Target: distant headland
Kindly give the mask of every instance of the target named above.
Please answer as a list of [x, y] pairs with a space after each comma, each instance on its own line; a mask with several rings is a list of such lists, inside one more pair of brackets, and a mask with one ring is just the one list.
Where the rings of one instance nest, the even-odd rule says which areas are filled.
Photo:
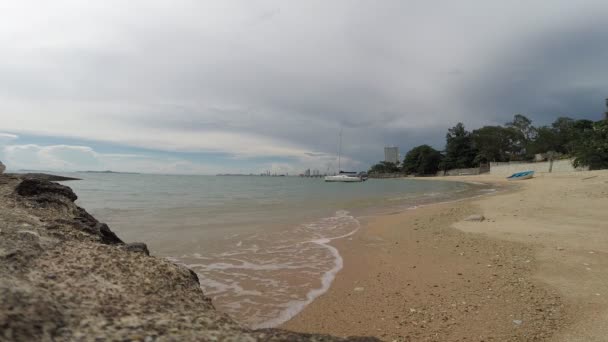
[[85, 171], [76, 171], [79, 173], [94, 173], [113, 174], [139, 174], [141, 173], [131, 172], [120, 172], [108, 170], [100, 171], [96, 171], [89, 170]]

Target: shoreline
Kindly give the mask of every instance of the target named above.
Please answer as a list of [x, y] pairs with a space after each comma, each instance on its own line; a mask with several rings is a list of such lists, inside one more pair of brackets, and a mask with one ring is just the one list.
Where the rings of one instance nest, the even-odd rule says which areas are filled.
[[[339, 335], [362, 333], [390, 341], [429, 340], [458, 340], [464, 338], [493, 338], [497, 340], [541, 340], [562, 341], [560, 336], [568, 336], [572, 342], [578, 335], [569, 331], [578, 324], [574, 318], [586, 310], [572, 310], [574, 300], [564, 292], [563, 286], [543, 275], [547, 266], [546, 241], [527, 237], [522, 228], [519, 236], [509, 230], [507, 217], [518, 217], [520, 226], [533, 226], [538, 223], [516, 215], [522, 209], [517, 206], [521, 198], [529, 198], [531, 191], [547, 188], [548, 196], [556, 195], [561, 189], [555, 184], [564, 183], [563, 187], [574, 193], [584, 192], [589, 189], [579, 189], [576, 183], [589, 176], [591, 172], [580, 172], [573, 175], [554, 174], [537, 176], [540, 184], [533, 183], [536, 179], [516, 183], [508, 190], [481, 197], [423, 206], [415, 210], [374, 217], [365, 220], [360, 230], [348, 240], [331, 241], [344, 257], [344, 268], [339, 272], [330, 289], [293, 318], [279, 327], [305, 332], [314, 330]], [[501, 186], [511, 184], [501, 177], [483, 176], [466, 176], [462, 177], [442, 177], [436, 180], [489, 183]], [[487, 219], [482, 222], [467, 222], [462, 219], [471, 214], [484, 214]], [[547, 204], [537, 199], [532, 203], [525, 204], [547, 212]], [[597, 178], [589, 179], [600, 183], [608, 179], [608, 173], [600, 171]], [[476, 276], [466, 283], [461, 280], [471, 273]], [[483, 301], [474, 294], [491, 293]], [[450, 272], [446, 269], [466, 269], [468, 272]], [[590, 227], [599, 227], [597, 219]], [[597, 325], [585, 329], [592, 332]], [[583, 329], [578, 328], [578, 334], [583, 334]], [[439, 248], [452, 250], [441, 252]], [[495, 249], [503, 252], [494, 254]], [[559, 216], [559, 211], [551, 213]]]
[[[365, 214], [352, 217], [358, 222], [357, 227], [352, 231], [341, 236], [308, 241], [305, 243], [315, 243], [320, 245], [329, 250], [335, 256], [335, 263], [333, 268], [325, 272], [321, 277], [321, 287], [309, 289], [305, 301], [299, 301], [293, 306], [288, 308], [275, 318], [258, 325], [253, 325], [252, 328], [271, 328], [280, 327], [298, 315], [319, 297], [324, 295], [331, 287], [336, 277], [343, 268], [344, 264], [340, 249], [335, 246], [341, 240], [355, 235], [361, 228], [366, 219], [386, 215], [392, 215], [418, 209], [423, 207], [460, 202], [495, 194], [501, 186], [494, 186], [494, 184], [462, 181], [461, 183], [474, 185], [471, 189], [465, 190], [467, 192], [461, 193], [455, 192], [450, 194], [453, 198], [436, 201], [425, 198], [423, 202], [410, 206], [405, 207], [402, 205], [387, 211], [385, 207], [372, 207], [364, 209]], [[492, 189], [483, 189], [479, 187], [492, 187]], [[479, 193], [484, 190], [493, 190], [489, 192]], [[349, 215], [354, 214], [349, 211]]]
[[[84, 200], [80, 202], [116, 229], [128, 239], [137, 239], [147, 243], [152, 253], [169, 259], [191, 268], [198, 274], [204, 292], [212, 298], [216, 307], [247, 327], [256, 328], [272, 327], [289, 319], [329, 287], [329, 280], [333, 281], [337, 263], [333, 246], [313, 243], [317, 239], [341, 236], [359, 226], [359, 218], [373, 212], [403, 210], [416, 204], [441, 201], [480, 194], [478, 185], [452, 184], [440, 181], [438, 185], [426, 182], [393, 180], [388, 188], [406, 189], [388, 196], [378, 196], [372, 200], [349, 203], [354, 208], [342, 207], [338, 202], [332, 210], [316, 211], [307, 207], [293, 208], [294, 214], [288, 223], [275, 224], [259, 234], [248, 233], [236, 234], [211, 246], [207, 243], [188, 245], [182, 241], [191, 238], [194, 242], [200, 239], [211, 240], [194, 231], [192, 236], [180, 226], [180, 222], [198, 224], [209, 217], [205, 215], [197, 216], [193, 210], [180, 211], [161, 210], [161, 214], [146, 217], [145, 213], [138, 218], [119, 213], [115, 216], [98, 212]], [[182, 231], [181, 238], [157, 234], [157, 238], [151, 239], [144, 227], [149, 231]], [[385, 181], [372, 184], [372, 189], [387, 187]], [[354, 218], [351, 225], [343, 216]], [[197, 218], [185, 220], [178, 216]], [[83, 191], [83, 198], [87, 198], [88, 193]], [[416, 189], [409, 195], [410, 188]], [[95, 188], [91, 185], [82, 188]], [[158, 217], [158, 221], [149, 219]], [[190, 249], [181, 247], [195, 247]]]
[[349, 233], [341, 236], [330, 238], [325, 238], [309, 241], [309, 243], [315, 243], [329, 250], [334, 257], [334, 267], [324, 273], [321, 277], [321, 287], [310, 289], [306, 296], [306, 300], [298, 303], [282, 312], [279, 316], [258, 326], [254, 326], [255, 329], [262, 328], [274, 328], [278, 327], [297, 316], [303, 310], [320, 296], [326, 293], [330, 288], [337, 275], [343, 268], [343, 258], [338, 249], [330, 243], [356, 234], [360, 227], [360, 223], [359, 226]]
[[[547, 334], [555, 327], [539, 323], [545, 320], [532, 308], [526, 308], [525, 302], [532, 298], [539, 303], [539, 307], [548, 312], [559, 311], [559, 303], [552, 302], [555, 294], [547, 292], [528, 281], [517, 281], [524, 275], [530, 273], [530, 264], [525, 262], [534, 258], [529, 248], [515, 244], [501, 243], [481, 237], [473, 238], [449, 226], [467, 216], [478, 213], [471, 204], [476, 198], [469, 198], [422, 206], [416, 209], [390, 215], [380, 215], [366, 219], [359, 232], [351, 241], [344, 240], [333, 243], [343, 255], [344, 267], [337, 276], [329, 291], [309, 305], [297, 316], [279, 327], [300, 332], [320, 331], [340, 336], [363, 333], [389, 341], [455, 341], [464, 338], [494, 338], [501, 341], [510, 340], [514, 332], [524, 340], [532, 340], [540, 334]], [[511, 297], [506, 289], [514, 280], [519, 292], [527, 294], [524, 301], [518, 294]], [[524, 313], [531, 324], [514, 329], [514, 321], [522, 320]], [[497, 253], [501, 256], [500, 266], [487, 266], [494, 263]], [[502, 309], [502, 315], [496, 316], [498, 306]]]

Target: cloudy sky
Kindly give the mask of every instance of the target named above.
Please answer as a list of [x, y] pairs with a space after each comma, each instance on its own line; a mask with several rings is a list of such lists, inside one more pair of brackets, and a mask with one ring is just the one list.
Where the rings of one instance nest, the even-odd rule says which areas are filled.
[[338, 133], [343, 128], [343, 154], [348, 169], [364, 169], [383, 157], [384, 145], [399, 145], [402, 151], [424, 142], [442, 149], [446, 129], [462, 120], [470, 130], [486, 124], [503, 124], [516, 113], [524, 113], [538, 124], [547, 124], [560, 115], [597, 120], [601, 117], [608, 92], [608, 1], [602, 0], [490, 1], [486, 0], [364, 1], [250, 1], [152, 1], [19, 1], [0, 1], [0, 159], [12, 169], [81, 170], [85, 169], [173, 173], [256, 172], [267, 170], [297, 173], [306, 168], [335, 169]]

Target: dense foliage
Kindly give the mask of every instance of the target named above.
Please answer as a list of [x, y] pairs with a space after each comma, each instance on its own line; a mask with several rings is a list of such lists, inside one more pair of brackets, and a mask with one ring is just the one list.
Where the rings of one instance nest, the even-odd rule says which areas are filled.
[[[519, 114], [514, 117], [513, 121], [501, 126], [484, 126], [470, 133], [470, 142], [460, 143], [454, 139], [454, 131], [462, 132], [457, 136], [466, 137], [467, 133], [461, 123], [448, 131], [446, 142], [446, 159], [442, 166], [443, 169], [477, 167], [482, 163], [493, 162], [526, 161], [533, 160], [536, 154], [542, 154], [553, 157], [574, 157], [574, 166], [587, 166], [591, 169], [608, 168], [608, 155], [605, 150], [608, 139], [605, 133], [606, 121], [595, 122], [588, 120], [577, 120], [566, 117], [559, 117], [549, 126], [534, 127], [531, 120]], [[459, 163], [450, 162], [456, 158], [451, 156], [460, 156]], [[471, 161], [471, 153], [475, 156]]]
[[591, 170], [602, 169], [608, 169], [608, 121], [601, 121], [592, 125], [590, 129], [585, 130], [585, 138], [579, 139], [577, 144], [574, 147], [574, 166], [588, 166]]
[[370, 168], [369, 173], [396, 173], [400, 171], [400, 169], [398, 165], [391, 162], [382, 161], [377, 164], [374, 165]]
[[446, 169], [467, 168], [473, 164], [478, 151], [474, 148], [472, 137], [470, 132], [466, 131], [465, 127], [462, 123], [458, 123], [457, 125], [449, 129], [446, 135], [446, 140], [445, 157], [441, 165], [441, 169]]
[[472, 141], [477, 153], [473, 163], [470, 164], [466, 167], [472, 167], [479, 166], [480, 163], [485, 163], [493, 161], [499, 162], [503, 162], [523, 159], [522, 154], [524, 148], [522, 145], [522, 138], [518, 131], [510, 127], [494, 126], [485, 126], [472, 132]]
[[403, 162], [403, 171], [408, 174], [425, 175], [432, 174], [436, 174], [439, 169], [439, 167], [442, 157], [440, 152], [427, 145], [421, 145], [410, 150], [406, 155]]
[[[409, 174], [434, 174], [438, 169], [443, 170], [478, 167], [482, 164], [492, 162], [529, 161], [539, 154], [553, 158], [574, 158], [574, 167], [586, 166], [592, 169], [608, 169], [608, 119], [596, 122], [588, 120], [577, 120], [566, 117], [559, 117], [551, 125], [535, 127], [530, 119], [518, 113], [511, 121], [502, 126], [485, 126], [470, 132], [466, 130], [463, 123], [458, 123], [447, 131], [445, 150], [441, 153], [426, 145], [416, 147], [407, 153], [400, 171]], [[383, 173], [393, 173], [398, 171], [398, 165], [383, 162], [373, 166], [370, 172]]]

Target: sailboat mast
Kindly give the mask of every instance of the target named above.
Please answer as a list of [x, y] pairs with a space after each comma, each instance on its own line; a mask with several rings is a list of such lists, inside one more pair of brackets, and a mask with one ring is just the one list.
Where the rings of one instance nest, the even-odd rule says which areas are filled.
[[339, 145], [338, 162], [338, 173], [342, 172], [341, 171], [341, 153], [342, 135], [342, 128], [340, 129], [339, 138]]

